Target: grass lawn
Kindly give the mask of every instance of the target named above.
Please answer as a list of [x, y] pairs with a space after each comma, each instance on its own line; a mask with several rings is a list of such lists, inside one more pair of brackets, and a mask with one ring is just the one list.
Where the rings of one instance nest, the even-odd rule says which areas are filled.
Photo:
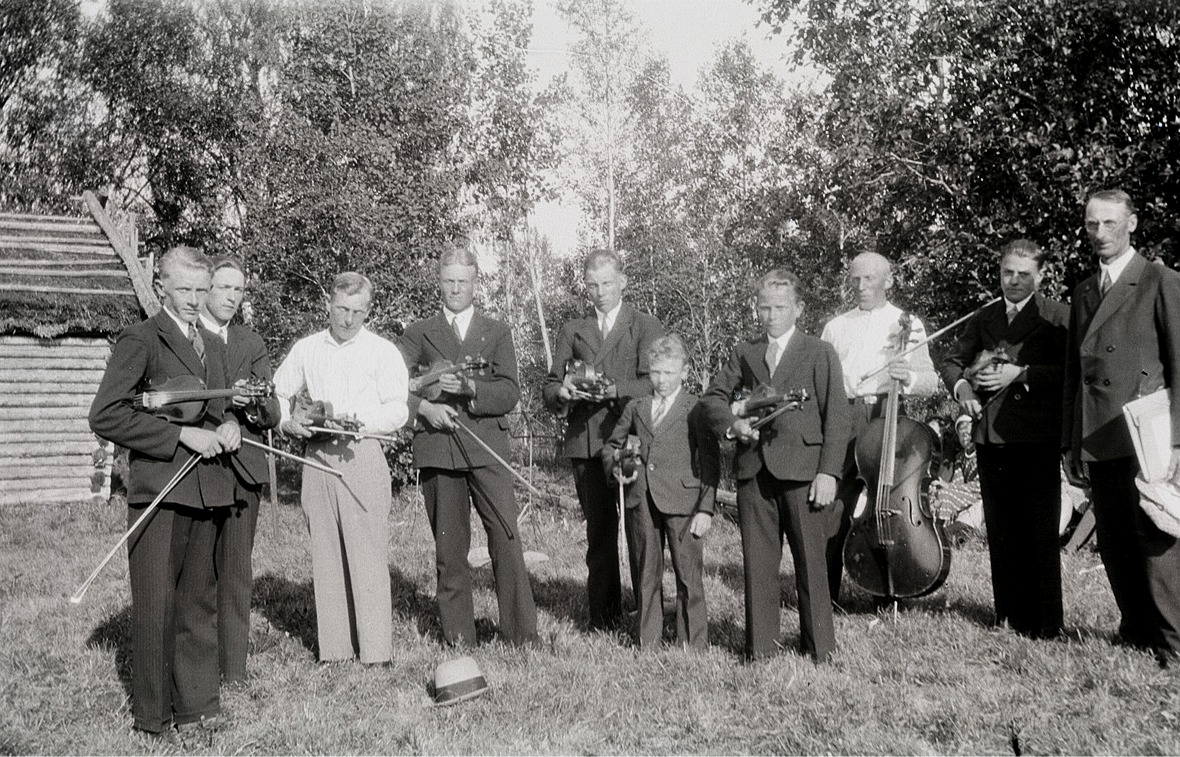
[[[492, 687], [490, 695], [448, 708], [432, 708], [427, 688], [437, 663], [456, 654], [440, 645], [434, 602], [433, 548], [421, 501], [410, 487], [395, 500], [390, 558], [396, 659], [391, 669], [367, 669], [356, 663], [318, 664], [308, 538], [294, 491], [283, 489], [279, 508], [264, 507], [258, 535], [249, 685], [222, 695], [233, 722], [202, 751], [219, 754], [546, 753], [1053, 753], [1180, 754], [1180, 674], [1159, 668], [1153, 657], [1109, 644], [1118, 615], [1096, 555], [1086, 552], [1064, 557], [1067, 638], [1037, 643], [989, 625], [991, 610], [985, 546], [973, 543], [956, 552], [950, 578], [941, 590], [890, 615], [874, 615], [868, 596], [853, 591], [836, 625], [839, 648], [831, 664], [819, 667], [793, 653], [799, 637], [790, 560], [784, 558], [783, 654], [767, 662], [742, 663], [743, 619], [740, 545], [735, 525], [719, 517], [705, 547], [711, 648], [700, 656], [672, 648], [640, 654], [624, 636], [586, 632], [584, 608], [584, 530], [566, 477], [544, 483], [560, 502], [535, 508], [523, 529], [524, 548], [546, 552], [552, 559], [532, 569], [544, 649], [520, 652], [494, 640], [495, 601], [489, 568], [478, 570], [476, 603], [483, 643], [473, 654]], [[131, 731], [129, 709], [129, 594], [125, 555], [116, 556], [78, 607], [67, 599], [124, 531], [124, 510], [90, 506], [25, 506], [0, 509], [0, 754], [141, 754], [163, 749]]]

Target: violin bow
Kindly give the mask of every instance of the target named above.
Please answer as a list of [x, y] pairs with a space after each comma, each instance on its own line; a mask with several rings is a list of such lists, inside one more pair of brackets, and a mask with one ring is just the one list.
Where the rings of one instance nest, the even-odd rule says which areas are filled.
[[179, 469], [173, 477], [161, 490], [140, 516], [130, 527], [103, 559], [96, 568], [69, 599], [72, 604], [80, 604], [85, 593], [102, 570], [111, 560], [120, 548], [149, 516], [153, 514], [158, 506], [187, 473], [191, 471], [202, 458], [199, 454], [193, 453], [186, 463]]
[[890, 360], [877, 368], [861, 376], [860, 381], [864, 381], [887, 369], [894, 360], [908, 355], [940, 337], [977, 314], [985, 308], [1001, 300], [1003, 296], [996, 296], [973, 311], [965, 315], [939, 330], [929, 335], [924, 339], [917, 342], [893, 356]]
[[258, 448], [273, 454], [301, 463], [306, 466], [328, 473], [342, 479], [342, 473], [336, 469], [296, 455], [288, 453], [268, 445], [243, 437], [241, 442]]
[[483, 440], [470, 429], [470, 428], [457, 418], [453, 418], [451, 421], [468, 434], [486, 451], [499, 463], [503, 466], [534, 495], [542, 498], [546, 496], [511, 466], [506, 460], [498, 454]]
[[353, 431], [316, 426], [306, 426], [309, 431], [352, 437], [356, 439], [375, 439], [380, 441], [395, 442], [402, 441], [397, 437], [386, 435], [376, 434], [359, 431]]
[[756, 430], [772, 421], [780, 415], [788, 411], [799, 409], [800, 402], [784, 402], [783, 405], [751, 424], [751, 430]]

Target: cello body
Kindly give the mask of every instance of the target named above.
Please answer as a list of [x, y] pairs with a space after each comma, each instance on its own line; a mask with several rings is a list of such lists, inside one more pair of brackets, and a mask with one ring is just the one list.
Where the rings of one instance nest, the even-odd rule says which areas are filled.
[[[855, 454], [860, 477], [865, 480], [868, 503], [862, 515], [853, 521], [844, 548], [845, 563], [849, 576], [859, 587], [876, 596], [892, 598], [908, 598], [922, 596], [938, 589], [946, 579], [951, 565], [951, 553], [944, 522], [929, 514], [925, 491], [930, 478], [929, 467], [935, 441], [925, 425], [904, 416], [897, 418], [897, 443], [894, 456], [894, 474], [891, 487], [879, 486], [880, 464], [886, 420], [879, 418], [871, 422], [856, 443]], [[887, 491], [887, 496], [878, 497], [878, 493]]]

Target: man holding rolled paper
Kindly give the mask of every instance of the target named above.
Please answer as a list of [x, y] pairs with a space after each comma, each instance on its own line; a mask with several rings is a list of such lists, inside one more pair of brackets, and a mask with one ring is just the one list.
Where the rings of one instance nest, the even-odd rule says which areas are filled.
[[[1163, 662], [1180, 652], [1180, 548], [1176, 538], [1158, 529], [1140, 506], [1136, 478], [1140, 473], [1131, 436], [1123, 416], [1123, 405], [1163, 388], [1175, 389], [1180, 372], [1180, 273], [1149, 262], [1132, 248], [1130, 238], [1139, 221], [1131, 197], [1121, 189], [1095, 192], [1085, 205], [1085, 230], [1099, 263], [1099, 271], [1082, 282], [1073, 293], [1065, 370], [1062, 443], [1068, 475], [1075, 481], [1090, 480], [1100, 553], [1122, 617], [1117, 635], [1120, 642], [1155, 651]], [[1170, 394], [1171, 449], [1167, 480], [1180, 485], [1180, 395]]]
[[158, 314], [121, 332], [88, 416], [94, 433], [131, 451], [128, 489], [128, 562], [132, 597], [131, 628], [132, 655], [131, 692], [134, 728], [165, 741], [176, 741], [176, 732], [210, 728], [220, 722], [218, 647], [214, 555], [217, 532], [234, 502], [233, 473], [219, 456], [240, 447], [240, 427], [221, 396], [195, 403], [193, 418], [164, 418], [145, 396], [154, 386], [185, 384], [189, 396], [206, 396], [226, 389], [225, 345], [199, 325], [199, 313], [211, 287], [212, 267], [208, 258], [195, 248], [174, 247], [161, 257], [155, 286], [163, 307]]
[[[388, 559], [389, 519], [392, 497], [390, 472], [378, 440], [354, 435], [318, 434], [309, 427], [317, 425], [283, 402], [281, 432], [308, 440], [307, 457], [340, 473], [338, 477], [310, 466], [304, 469], [301, 499], [310, 530], [320, 662], [358, 658], [365, 664], [388, 664], [392, 657], [392, 602]], [[374, 292], [370, 279], [356, 272], [344, 272], [333, 279], [327, 304], [328, 328], [298, 341], [274, 374], [275, 390], [279, 397], [294, 398], [303, 393], [342, 418], [354, 419], [361, 429], [372, 434], [389, 434], [407, 421], [408, 372], [395, 345], [365, 328]]]

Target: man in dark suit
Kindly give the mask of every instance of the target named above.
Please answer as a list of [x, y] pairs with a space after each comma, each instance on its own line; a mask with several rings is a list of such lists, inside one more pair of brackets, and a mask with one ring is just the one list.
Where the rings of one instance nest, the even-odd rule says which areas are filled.
[[[639, 581], [635, 588], [638, 616], [636, 637], [641, 647], [659, 646], [663, 630], [663, 586], [665, 542], [670, 552], [677, 588], [677, 639], [681, 645], [704, 651], [709, 638], [703, 574], [703, 537], [711, 527], [719, 472], [719, 449], [717, 439], [708, 429], [698, 399], [681, 388], [687, 377], [687, 352], [682, 341], [673, 334], [656, 340], [647, 353], [654, 393], [628, 402], [602, 453], [605, 469], [626, 487], [625, 516], [628, 547], [638, 567]], [[634, 468], [629, 474], [619, 462], [631, 437], [638, 441]]]
[[[617, 627], [622, 616], [618, 545], [619, 523], [615, 489], [602, 469], [598, 454], [617, 422], [628, 399], [651, 393], [646, 352], [651, 343], [664, 333], [659, 321], [624, 302], [622, 297], [627, 281], [621, 258], [611, 250], [595, 250], [588, 254], [584, 264], [584, 283], [595, 312], [564, 324], [557, 339], [553, 363], [543, 388], [544, 401], [550, 410], [567, 419], [563, 454], [571, 461], [578, 499], [586, 522], [587, 538], [586, 562], [589, 624], [594, 630]], [[576, 389], [567, 375], [567, 364], [576, 359], [613, 382], [601, 394], [589, 395]], [[638, 582], [635, 566], [631, 560], [632, 587]]]
[[1000, 257], [1000, 277], [1004, 300], [986, 307], [969, 320], [942, 367], [942, 379], [966, 412], [976, 419], [974, 436], [987, 534], [997, 624], [1007, 622], [1019, 633], [1039, 638], [1055, 637], [1060, 631], [1063, 617], [1059, 536], [1061, 496], [1059, 446], [1060, 409], [1069, 308], [1038, 293], [1045, 253], [1033, 242], [1019, 239], [1005, 246]]
[[1175, 538], [1159, 530], [1140, 507], [1135, 478], [1140, 471], [1122, 411], [1123, 404], [1167, 386], [1170, 390], [1171, 450], [1169, 479], [1180, 486], [1180, 392], [1175, 391], [1180, 374], [1180, 274], [1160, 265], [1151, 264], [1131, 247], [1130, 236], [1138, 224], [1132, 198], [1119, 189], [1093, 193], [1085, 206], [1085, 229], [1099, 262], [1099, 272], [1083, 281], [1074, 291], [1071, 308], [1065, 377], [1062, 444], [1069, 476], [1076, 481], [1090, 479], [1100, 555], [1122, 616], [1118, 635], [1123, 642], [1173, 656], [1180, 652], [1180, 549]]
[[[735, 471], [745, 574], [746, 628], [747, 655], [756, 659], [774, 654], [779, 633], [780, 601], [779, 565], [782, 555], [782, 534], [786, 534], [794, 562], [800, 619], [801, 650], [819, 661], [827, 660], [836, 645], [826, 562], [828, 518], [824, 510], [833, 503], [849, 437], [849, 409], [839, 359], [830, 344], [796, 330], [795, 322], [803, 307], [798, 300], [799, 279], [793, 274], [776, 268], [760, 277], [755, 284], [757, 314], [765, 334], [738, 344], [726, 365], [716, 376], [704, 399], [714, 433], [738, 440]], [[765, 384], [778, 393], [805, 389], [808, 398], [797, 411], [786, 411], [761, 428], [752, 428], [752, 419], [740, 416], [731, 405], [738, 393], [752, 391]]]
[[459, 372], [441, 375], [436, 386], [442, 392], [430, 399], [410, 394], [410, 416], [421, 421], [413, 440], [414, 465], [422, 471], [420, 481], [436, 546], [437, 598], [444, 639], [452, 645], [472, 645], [477, 642], [468, 551], [470, 547], [470, 508], [473, 504], [486, 531], [499, 608], [499, 633], [511, 645], [533, 644], [537, 639], [537, 618], [517, 526], [518, 512], [511, 473], [471, 435], [476, 436], [504, 460], [510, 459], [507, 415], [519, 401], [518, 369], [510, 327], [475, 311], [473, 303], [479, 267], [473, 254], [465, 248], [451, 246], [439, 259], [439, 282], [443, 303], [442, 313], [408, 325], [399, 344], [407, 365], [423, 374], [445, 361], [457, 366], [470, 358], [487, 360], [489, 367], [481, 373]]
[[192, 422], [173, 422], [144, 409], [138, 398], [147, 389], [171, 379], [199, 379], [208, 390], [226, 389], [224, 344], [198, 325], [201, 306], [210, 289], [212, 269], [207, 257], [197, 250], [178, 246], [163, 254], [155, 287], [164, 308], [156, 315], [121, 332], [90, 410], [90, 426], [97, 435], [129, 449], [128, 524], [133, 523], [195, 453], [203, 459], [166, 494], [161, 504], [129, 539], [129, 569], [132, 598], [132, 705], [135, 728], [167, 740], [174, 739], [172, 727], [183, 731], [216, 726], [220, 714], [216, 596], [214, 556], [217, 531], [233, 501], [233, 474], [216, 456], [238, 449], [241, 439], [238, 424], [222, 399], [210, 399]]
[[[263, 450], [246, 444], [232, 458], [235, 477], [235, 506], [229, 509], [217, 539], [216, 560], [220, 670], [223, 684], [245, 682], [250, 622], [250, 606], [253, 586], [252, 557], [262, 487], [268, 478], [268, 466]], [[238, 386], [252, 380], [264, 384], [271, 382], [272, 374], [268, 353], [261, 337], [245, 324], [232, 322], [243, 301], [246, 278], [241, 263], [233, 258], [223, 256], [214, 258], [212, 284], [201, 314], [201, 324], [227, 345], [227, 383]], [[282, 415], [279, 400], [273, 395], [262, 399], [236, 395], [232, 401], [232, 411], [240, 426], [243, 438], [263, 443], [262, 432], [278, 425]]]

